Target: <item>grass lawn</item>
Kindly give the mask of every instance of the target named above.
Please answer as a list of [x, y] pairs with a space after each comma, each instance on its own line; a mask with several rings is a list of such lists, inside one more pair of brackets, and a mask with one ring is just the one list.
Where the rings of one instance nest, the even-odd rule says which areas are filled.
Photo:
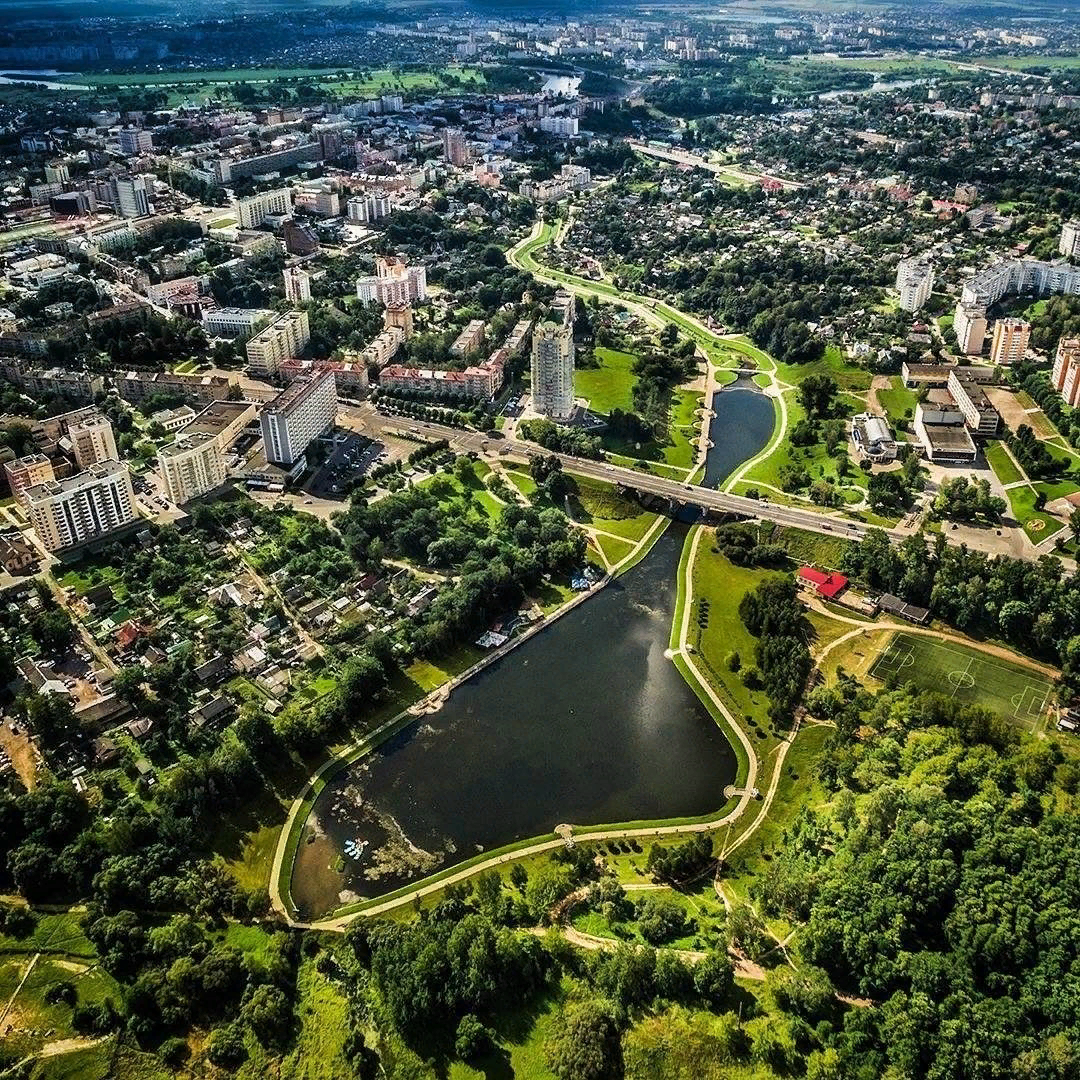
[[627, 411], [632, 409], [632, 389], [637, 377], [630, 370], [637, 358], [633, 354], [598, 346], [594, 353], [602, 366], [595, 368], [582, 368], [574, 371], [574, 386], [576, 396], [588, 399], [590, 407], [594, 412], [606, 415], [616, 408]]
[[892, 376], [891, 385], [888, 389], [880, 389], [876, 391], [877, 398], [886, 412], [889, 422], [894, 429], [905, 429], [909, 427], [914, 414], [917, 401], [917, 396], [915, 392], [905, 387], [901, 376]]
[[610, 565], [614, 566], [629, 555], [634, 550], [634, 544], [630, 541], [607, 535], [596, 535], [590, 537], [590, 542], [599, 548]]
[[1026, 479], [1022, 472], [1015, 463], [1002, 442], [996, 441], [988, 445], [985, 452], [987, 460], [999, 481], [1005, 485]]
[[1049, 514], [1035, 509], [1035, 503], [1037, 494], [1034, 488], [1025, 486], [1008, 489], [1006, 493], [1014, 517], [1033, 541], [1038, 542], [1052, 536], [1064, 527], [1064, 523]]
[[513, 484], [522, 494], [529, 498], [536, 492], [537, 486], [534, 480], [527, 474], [507, 469], [505, 474], [509, 482]]
[[852, 546], [852, 542], [837, 536], [829, 536], [790, 526], [780, 526], [769, 523], [759, 523], [761, 542], [783, 546], [793, 561], [801, 565], [808, 563], [832, 569], [838, 568], [847, 550]]
[[898, 632], [880, 650], [869, 669], [870, 676], [883, 682], [893, 678], [902, 683], [911, 682], [921, 689], [937, 690], [966, 703], [982, 705], [1033, 730], [1042, 720], [1053, 690], [1053, 682], [1041, 673], [1020, 663], [1007, 661], [954, 642], [941, 641], [922, 635]]
[[430, 692], [450, 679], [456, 677], [484, 657], [485, 651], [470, 645], [462, 645], [447, 657], [442, 657], [435, 661], [420, 659], [414, 660], [405, 670], [406, 675], [422, 689], [424, 693]]
[[569, 477], [575, 488], [568, 497], [569, 506], [573, 520], [634, 542], [641, 540], [657, 519], [657, 514], [642, 509], [638, 503], [617, 493], [614, 485], [570, 473]]
[[[736, 493], [745, 493], [747, 489], [762, 484], [781, 490], [781, 470], [785, 465], [800, 464], [809, 476], [811, 485], [819, 479], [834, 482], [845, 504], [863, 500], [869, 477], [849, 455], [848, 475], [840, 478], [837, 468], [837, 459], [830, 455], [823, 441], [804, 447], [794, 447], [788, 438], [784, 438], [768, 456], [754, 464], [735, 487]], [[805, 416], [805, 411], [792, 392], [786, 391], [789, 433]], [[797, 492], [788, 493], [795, 505], [805, 505], [805, 499], [799, 500], [795, 496], [808, 494], [809, 486]], [[775, 493], [769, 490], [768, 497], [777, 501]]]
[[739, 615], [738, 608], [743, 596], [773, 574], [737, 566], [713, 548], [710, 535], [705, 535], [699, 542], [692, 572], [693, 596], [689, 640], [696, 653], [695, 660], [737, 720], [744, 721], [748, 718], [763, 728], [767, 727], [768, 698], [763, 690], [750, 690], [744, 684], [740, 672], [732, 672], [728, 665], [728, 656], [736, 651], [740, 656], [742, 672], [753, 666], [757, 640], [748, 632]]

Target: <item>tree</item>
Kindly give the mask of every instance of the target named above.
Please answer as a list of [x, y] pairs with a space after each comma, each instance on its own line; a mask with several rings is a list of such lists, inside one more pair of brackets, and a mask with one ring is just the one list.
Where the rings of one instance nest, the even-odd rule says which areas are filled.
[[493, 1045], [492, 1034], [488, 1028], [479, 1021], [475, 1015], [468, 1013], [459, 1021], [455, 1038], [455, 1054], [464, 1061], [471, 1061], [482, 1056], [490, 1051]]
[[717, 1008], [725, 1002], [730, 994], [734, 985], [734, 966], [726, 952], [711, 950], [693, 969], [694, 988], [703, 1000], [712, 1008]]
[[811, 419], [824, 419], [831, 414], [834, 399], [838, 391], [838, 385], [832, 377], [824, 374], [811, 374], [802, 380], [798, 388], [799, 401]]
[[284, 993], [276, 986], [264, 984], [256, 988], [242, 1010], [243, 1019], [247, 1022], [261, 1043], [265, 1045], [280, 1045], [287, 1039], [292, 1020], [292, 1009]]
[[69, 694], [55, 691], [49, 691], [44, 693], [36, 693], [29, 699], [26, 709], [27, 723], [36, 736], [47, 746], [53, 746], [73, 736], [78, 730], [78, 723], [74, 714], [74, 705]]
[[594, 998], [568, 1004], [556, 1017], [551, 1035], [544, 1046], [548, 1064], [554, 1074], [561, 1080], [614, 1080], [621, 1072], [621, 1054], [618, 1031], [614, 1018], [607, 1006]]
[[1075, 542], [1080, 546], [1080, 506], [1076, 506], [1071, 512], [1068, 519], [1068, 524], [1073, 536]]

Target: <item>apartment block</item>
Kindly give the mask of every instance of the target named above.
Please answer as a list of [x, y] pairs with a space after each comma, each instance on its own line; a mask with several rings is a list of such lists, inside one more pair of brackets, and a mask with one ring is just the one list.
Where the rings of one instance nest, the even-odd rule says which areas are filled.
[[127, 128], [120, 130], [119, 137], [120, 151], [127, 156], [132, 156], [150, 153], [153, 149], [153, 141], [151, 133], [142, 129]]
[[128, 468], [116, 461], [106, 461], [93, 464], [86, 470], [61, 480], [51, 480], [27, 489], [24, 495], [28, 519], [46, 551], [56, 552], [114, 532], [135, 520], [134, 497]]
[[1061, 395], [1065, 403], [1073, 407], [1080, 406], [1080, 338], [1061, 339], [1056, 354], [1052, 374], [1052, 382], [1055, 388]]
[[253, 229], [261, 227], [267, 218], [273, 216], [289, 216], [293, 210], [290, 188], [279, 188], [238, 199], [233, 202], [233, 208], [242, 229]]
[[302, 303], [310, 301], [312, 297], [310, 274], [297, 267], [284, 270], [284, 286], [286, 299], [294, 303]]
[[957, 304], [954, 315], [954, 329], [960, 353], [971, 356], [981, 355], [984, 343], [987, 327], [986, 309], [976, 305], [965, 304], [961, 302]]
[[256, 377], [272, 378], [277, 375], [283, 362], [300, 355], [310, 340], [310, 330], [308, 314], [303, 310], [283, 313], [248, 341], [246, 348], [248, 373]]
[[322, 371], [307, 379], [295, 382], [264, 408], [261, 418], [262, 436], [267, 459], [270, 463], [298, 472], [304, 468], [306, 450], [312, 441], [333, 427], [337, 410], [337, 396], [335, 378], [332, 371]]
[[450, 347], [451, 356], [462, 357], [470, 355], [480, 349], [484, 342], [486, 325], [483, 319], [474, 319], [467, 324]]
[[913, 313], [919, 310], [925, 303], [932, 292], [934, 280], [934, 271], [928, 262], [920, 258], [903, 259], [898, 265], [895, 286], [899, 294], [899, 305], [903, 310]]
[[54, 470], [49, 458], [40, 453], [34, 453], [12, 461], [4, 462], [3, 467], [11, 493], [19, 503], [23, 505], [23, 493], [32, 487], [52, 481], [54, 477]]
[[540, 118], [539, 127], [543, 132], [564, 138], [577, 137], [579, 133], [579, 121], [577, 117], [560, 115], [549, 115]]
[[349, 199], [346, 204], [347, 217], [350, 221], [361, 224], [373, 223], [389, 215], [392, 209], [390, 197], [384, 194], [374, 193], [359, 195]]
[[1059, 251], [1065, 258], [1075, 261], [1080, 261], [1080, 220], [1072, 220], [1063, 224], [1059, 246]]
[[574, 411], [573, 381], [575, 356], [573, 334], [575, 303], [573, 294], [561, 293], [556, 295], [548, 311], [536, 326], [533, 334], [531, 364], [531, 387], [533, 408], [538, 414], [555, 419], [568, 419]]
[[1031, 324], [1019, 318], [1004, 318], [996, 321], [991, 345], [991, 362], [995, 365], [1011, 365], [1022, 360], [1028, 347], [1031, 331]]
[[406, 341], [413, 333], [413, 313], [411, 304], [407, 302], [394, 301], [386, 305], [384, 313], [384, 329], [399, 328]]
[[174, 442], [159, 451], [159, 464], [167, 495], [176, 505], [182, 505], [209, 492], [224, 483], [227, 475], [226, 454], [229, 447], [246, 425], [254, 419], [257, 410], [253, 403], [227, 401], [211, 404], [180, 430]]
[[468, 146], [464, 132], [457, 128], [443, 128], [442, 139], [445, 159], [451, 165], [460, 167], [466, 165], [469, 159]]
[[402, 258], [392, 256], [376, 259], [376, 275], [360, 278], [357, 282], [357, 297], [364, 302], [378, 301], [383, 304], [421, 302], [425, 300], [427, 295], [426, 268], [422, 265], [408, 265]]
[[101, 461], [119, 460], [112, 424], [102, 413], [94, 413], [68, 426], [67, 433], [76, 462], [81, 470]]
[[438, 397], [445, 396], [485, 400], [491, 400], [502, 385], [507, 357], [506, 349], [499, 349], [483, 364], [471, 366], [461, 371], [424, 368], [414, 368], [398, 365], [391, 365], [384, 368], [379, 377], [379, 384], [383, 389], [428, 394]]

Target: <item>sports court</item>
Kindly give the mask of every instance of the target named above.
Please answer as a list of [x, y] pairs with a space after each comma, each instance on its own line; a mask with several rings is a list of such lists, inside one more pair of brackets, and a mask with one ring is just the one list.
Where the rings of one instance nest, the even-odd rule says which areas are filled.
[[968, 703], [981, 705], [1015, 720], [1034, 730], [1046, 711], [1052, 689], [1052, 681], [1041, 673], [1018, 663], [1013, 663], [954, 642], [941, 641], [928, 636], [899, 632], [889, 639], [871, 665], [868, 674], [884, 682], [894, 675], [902, 683], [912, 683], [921, 689], [934, 690]]

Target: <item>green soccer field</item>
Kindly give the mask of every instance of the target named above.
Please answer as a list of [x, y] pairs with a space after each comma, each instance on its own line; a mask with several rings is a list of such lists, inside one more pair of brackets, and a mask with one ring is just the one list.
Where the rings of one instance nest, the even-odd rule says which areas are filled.
[[1036, 670], [986, 654], [953, 642], [945, 642], [927, 636], [898, 632], [888, 640], [868, 671], [872, 677], [884, 681], [895, 675], [901, 683], [913, 683], [921, 689], [934, 690], [968, 703], [981, 705], [1035, 730], [1045, 715], [1052, 691], [1052, 681]]

